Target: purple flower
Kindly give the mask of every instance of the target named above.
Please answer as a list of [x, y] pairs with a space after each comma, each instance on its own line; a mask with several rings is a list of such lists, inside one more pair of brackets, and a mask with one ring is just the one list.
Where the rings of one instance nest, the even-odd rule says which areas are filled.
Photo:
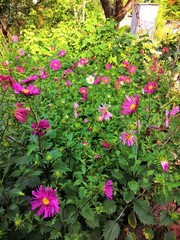
[[31, 206], [32, 210], [35, 210], [36, 208], [40, 208], [39, 209], [36, 214], [40, 217], [43, 213], [44, 214], [44, 218], [50, 217], [54, 217], [55, 213], [55, 212], [59, 214], [60, 210], [59, 209], [59, 203], [57, 195], [56, 197], [56, 192], [55, 188], [53, 191], [52, 187], [49, 187], [43, 188], [41, 184], [37, 190], [38, 191], [32, 191], [33, 198], [32, 196], [31, 201]]
[[161, 163], [162, 167], [165, 172], [168, 172], [168, 168], [169, 164], [168, 161], [164, 160], [165, 161], [161, 161]]
[[60, 50], [58, 56], [61, 57], [65, 55], [66, 55], [66, 51], [64, 50]]
[[124, 109], [120, 111], [122, 112], [120, 113], [125, 114], [131, 114], [136, 111], [137, 105], [138, 107], [139, 97], [140, 99], [139, 95], [135, 95], [134, 99], [132, 96], [126, 96], [126, 99], [123, 103], [121, 107]]
[[16, 94], [21, 94], [21, 93], [25, 95], [33, 96], [34, 95], [38, 95], [40, 94], [40, 90], [39, 88], [35, 88], [35, 86], [31, 84], [26, 88], [25, 88], [18, 83], [14, 83], [12, 86], [12, 87], [15, 91]]
[[112, 180], [108, 180], [104, 186], [103, 190], [104, 190], [105, 195], [107, 199], [113, 199], [113, 181]]
[[108, 109], [110, 106], [109, 104], [107, 107], [106, 103], [103, 103], [101, 107], [100, 105], [98, 110], [102, 115], [103, 121], [104, 119], [107, 120], [111, 120], [109, 119], [113, 116], [108, 110]]
[[61, 68], [61, 64], [59, 60], [51, 60], [50, 65], [50, 66], [53, 70], [57, 71]]
[[155, 82], [148, 82], [148, 83], [144, 88], [144, 92], [149, 93], [147, 94], [152, 94], [157, 88], [157, 83]]
[[28, 83], [36, 80], [40, 77], [37, 75], [32, 75], [27, 78], [22, 80], [21, 83]]
[[109, 63], [105, 66], [106, 70], [113, 68], [111, 67], [113, 66]]
[[50, 128], [50, 124], [47, 120], [43, 119], [42, 119], [38, 122], [40, 123], [32, 123], [31, 127], [33, 128], [33, 132], [32, 132], [34, 135], [41, 136], [45, 135], [46, 131], [46, 129]]
[[170, 116], [175, 116], [179, 111], [179, 107], [177, 106], [173, 108], [170, 114]]
[[125, 132], [124, 131], [120, 137], [119, 137], [123, 145], [131, 146], [136, 142], [135, 138], [133, 134], [135, 133], [132, 129], [131, 132], [130, 130], [131, 134], [129, 134]]

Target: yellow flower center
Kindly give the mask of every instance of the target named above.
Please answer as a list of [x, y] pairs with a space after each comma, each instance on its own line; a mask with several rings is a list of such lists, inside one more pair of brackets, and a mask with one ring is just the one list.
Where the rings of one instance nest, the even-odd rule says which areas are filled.
[[25, 94], [30, 92], [29, 91], [28, 89], [27, 89], [23, 89], [23, 91]]
[[43, 198], [42, 201], [44, 205], [49, 205], [50, 201], [46, 198]]
[[134, 110], [136, 108], [136, 104], [132, 104], [130, 107], [130, 110]]
[[54, 63], [54, 66], [57, 66], [57, 63]]
[[150, 90], [154, 89], [153, 88], [153, 86], [151, 85], [147, 88]]
[[132, 135], [128, 134], [126, 137], [127, 140], [131, 140], [132, 139]]
[[81, 90], [81, 93], [85, 93], [85, 90]]
[[106, 108], [103, 108], [102, 110], [103, 114], [107, 114], [107, 112]]

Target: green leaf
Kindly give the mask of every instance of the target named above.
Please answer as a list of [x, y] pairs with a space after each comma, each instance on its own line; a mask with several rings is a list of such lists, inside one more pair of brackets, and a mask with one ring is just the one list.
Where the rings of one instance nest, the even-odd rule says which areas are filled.
[[138, 182], [137, 182], [133, 180], [129, 182], [128, 185], [131, 191], [132, 190], [134, 192], [135, 192], [139, 189], [139, 185]]
[[59, 229], [55, 229], [51, 231], [49, 240], [55, 240], [60, 238], [61, 237], [62, 237], [61, 233]]
[[95, 217], [95, 213], [92, 208], [88, 205], [87, 205], [81, 210], [80, 214], [81, 212], [81, 214], [85, 219], [87, 225], [91, 228], [99, 227], [99, 220], [97, 216], [97, 214]]
[[123, 197], [126, 202], [132, 201], [134, 197], [134, 193], [130, 191], [126, 192], [123, 192]]
[[173, 222], [173, 220], [172, 220], [170, 215], [168, 211], [166, 209], [164, 212], [163, 210], [160, 214], [160, 226], [170, 226]]
[[129, 232], [129, 233], [125, 238], [125, 240], [136, 240], [136, 236], [134, 232]]
[[109, 222], [108, 220], [104, 226], [103, 231], [103, 235], [105, 240], [113, 240], [118, 239], [120, 232], [120, 227], [118, 223], [112, 220], [109, 220]]
[[111, 214], [115, 212], [116, 210], [116, 205], [115, 201], [111, 200], [105, 200], [103, 204], [103, 207], [105, 211], [107, 214]]
[[149, 240], [153, 240], [154, 238], [154, 231], [149, 227], [145, 227], [143, 230], [143, 234], [145, 237], [145, 239]]
[[153, 216], [151, 208], [147, 201], [141, 199], [137, 200], [134, 204], [134, 207], [133, 208], [135, 212], [138, 216], [139, 220], [144, 224], [150, 225], [155, 223], [154, 216]]
[[129, 223], [131, 227], [136, 228], [137, 224], [137, 222], [136, 217], [134, 212], [131, 212], [128, 216], [128, 223]]
[[164, 240], [176, 240], [176, 237], [174, 233], [170, 231], [166, 233], [165, 236]]

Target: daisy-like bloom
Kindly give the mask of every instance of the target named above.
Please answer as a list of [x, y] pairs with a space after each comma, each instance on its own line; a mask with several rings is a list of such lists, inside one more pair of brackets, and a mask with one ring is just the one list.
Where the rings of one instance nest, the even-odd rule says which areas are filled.
[[136, 72], [136, 66], [133, 65], [129, 67], [128, 71], [131, 75], [132, 74]]
[[121, 113], [126, 115], [127, 114], [131, 114], [136, 111], [136, 109], [138, 105], [140, 96], [139, 95], [135, 95], [135, 97], [130, 96], [126, 96], [126, 100], [123, 103], [121, 107], [122, 108]]
[[14, 112], [14, 116], [19, 122], [23, 124], [27, 121], [29, 112], [30, 112], [30, 109], [29, 108], [25, 108], [22, 106], [20, 107], [18, 107]]
[[107, 77], [103, 77], [101, 80], [102, 83], [105, 84], [109, 84], [110, 83], [110, 79]]
[[164, 160], [165, 161], [161, 161], [161, 163], [162, 167], [165, 172], [169, 172], [168, 171], [169, 164], [168, 161]]
[[111, 67], [113, 66], [109, 63], [105, 66], [106, 70], [113, 68]]
[[127, 69], [128, 69], [130, 65], [129, 62], [125, 61], [123, 61], [122, 64], [123, 67]]
[[58, 56], [61, 57], [65, 55], [66, 55], [66, 51], [64, 50], [60, 50]]
[[129, 84], [131, 83], [131, 78], [128, 76], [124, 76], [124, 81], [123, 79], [124, 83]]
[[164, 53], [168, 53], [168, 48], [164, 46], [162, 49], [163, 54]]
[[54, 217], [55, 213], [58, 213], [58, 215], [60, 211], [59, 206], [59, 202], [58, 198], [56, 194], [56, 190], [54, 189], [53, 191], [52, 187], [48, 187], [44, 188], [43, 187], [41, 184], [38, 189], [36, 191], [32, 191], [33, 198], [32, 196], [31, 201], [31, 206], [32, 210], [39, 208], [39, 209], [36, 214], [39, 216], [43, 215], [44, 213], [44, 218], [50, 217]]
[[157, 88], [157, 83], [155, 82], [148, 82], [148, 83], [144, 88], [144, 92], [149, 93], [147, 94], [152, 94]]
[[166, 118], [165, 125], [167, 129], [169, 126], [169, 120], [170, 122], [169, 116], [169, 112], [170, 111], [166, 110], [165, 114], [166, 116]]
[[16, 94], [21, 94], [21, 93], [25, 95], [33, 96], [34, 95], [38, 95], [40, 94], [40, 90], [39, 88], [35, 88], [35, 86], [31, 84], [26, 88], [25, 88], [18, 83], [14, 83], [12, 86], [12, 87], [15, 91]]
[[17, 35], [13, 35], [12, 38], [13, 43], [14, 42], [18, 42], [18, 36]]
[[61, 64], [60, 61], [55, 59], [56, 60], [51, 60], [50, 65], [50, 66], [53, 70], [57, 71], [61, 68]]
[[112, 180], [108, 180], [104, 186], [103, 188], [104, 192], [105, 195], [107, 199], [113, 199], [113, 181]]
[[20, 55], [23, 56], [25, 55], [25, 53], [23, 49], [21, 47], [19, 50]]
[[125, 132], [122, 132], [122, 135], [119, 137], [123, 145], [132, 146], [136, 141], [134, 135], [135, 131], [131, 130], [130, 132], [132, 132], [130, 134]]
[[179, 107], [177, 106], [173, 108], [170, 114], [170, 116], [175, 116], [179, 111]]
[[71, 84], [70, 80], [67, 80], [65, 83], [66, 86], [69, 87], [71, 86]]
[[81, 67], [86, 64], [88, 63], [88, 58], [81, 58], [78, 62], [78, 66]]
[[87, 77], [86, 80], [88, 84], [93, 84], [94, 83], [94, 79], [96, 79], [91, 75]]
[[46, 131], [46, 129], [50, 128], [50, 122], [49, 124], [48, 120], [42, 119], [38, 122], [40, 123], [32, 123], [31, 127], [33, 128], [33, 132], [32, 132], [34, 135], [41, 136], [45, 135]]
[[104, 119], [107, 120], [111, 120], [109, 119], [113, 116], [108, 110], [108, 109], [110, 106], [109, 104], [107, 107], [106, 103], [103, 103], [101, 107], [100, 105], [98, 110], [102, 115], [103, 121]]
[[48, 77], [48, 73], [44, 67], [40, 72], [40, 75], [42, 79], [46, 79]]
[[109, 149], [111, 145], [112, 144], [107, 143], [109, 142], [103, 141], [102, 142], [102, 146], [105, 148]]

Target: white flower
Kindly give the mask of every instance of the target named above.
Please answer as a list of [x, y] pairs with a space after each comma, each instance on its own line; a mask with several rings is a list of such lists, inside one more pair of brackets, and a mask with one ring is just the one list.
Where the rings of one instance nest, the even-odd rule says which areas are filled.
[[96, 79], [91, 75], [86, 78], [87, 83], [92, 84], [94, 83], [94, 79]]

